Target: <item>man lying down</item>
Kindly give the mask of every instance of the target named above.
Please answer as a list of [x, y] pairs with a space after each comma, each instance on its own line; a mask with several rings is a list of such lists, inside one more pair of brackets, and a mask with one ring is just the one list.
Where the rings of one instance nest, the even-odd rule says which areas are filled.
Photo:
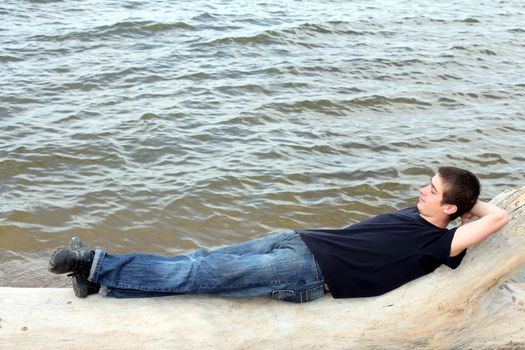
[[[153, 297], [181, 294], [212, 294], [234, 297], [264, 296], [297, 303], [315, 300], [329, 293], [335, 298], [367, 297], [381, 295], [417, 278], [432, 272], [443, 263], [453, 269], [460, 265], [467, 248], [482, 241], [503, 227], [509, 220], [508, 212], [494, 205], [479, 200], [480, 184], [476, 176], [469, 171], [453, 167], [440, 167], [428, 184], [420, 189], [419, 199], [415, 206], [390, 213], [382, 214], [340, 229], [325, 229], [291, 230], [267, 235], [250, 241], [209, 249], [199, 249], [187, 254], [170, 257], [135, 253], [118, 255], [111, 254], [103, 249], [92, 249], [83, 245], [79, 237], [73, 237], [69, 245], [55, 251], [50, 260], [48, 269], [51, 273], [72, 275], [73, 288], [77, 297], [82, 298], [96, 293], [119, 298]], [[448, 229], [449, 222], [461, 216], [461, 225]]]

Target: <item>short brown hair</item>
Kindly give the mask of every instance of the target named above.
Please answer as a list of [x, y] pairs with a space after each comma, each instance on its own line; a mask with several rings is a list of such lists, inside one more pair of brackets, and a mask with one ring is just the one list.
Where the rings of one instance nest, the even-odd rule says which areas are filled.
[[480, 183], [477, 177], [470, 171], [450, 166], [445, 166], [438, 169], [438, 173], [443, 180], [444, 186], [442, 204], [449, 204], [456, 205], [457, 209], [455, 213], [450, 215], [450, 219], [453, 220], [470, 211], [477, 201], [480, 193]]

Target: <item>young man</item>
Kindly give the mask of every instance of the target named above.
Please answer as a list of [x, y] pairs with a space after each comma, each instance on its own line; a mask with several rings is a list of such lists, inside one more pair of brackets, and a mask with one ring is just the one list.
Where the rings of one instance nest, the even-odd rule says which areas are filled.
[[[213, 249], [199, 249], [189, 254], [170, 257], [139, 254], [112, 255], [101, 249], [95, 251], [82, 245], [79, 238], [74, 237], [68, 247], [58, 249], [51, 258], [48, 271], [55, 273], [71, 273], [76, 296], [83, 297], [100, 291], [105, 295], [117, 297], [146, 297], [193, 293], [243, 297], [252, 296], [270, 296], [275, 299], [296, 302], [313, 301], [329, 291], [334, 298], [363, 297], [380, 295], [433, 271], [443, 263], [453, 269], [458, 267], [468, 247], [480, 242], [504, 226], [508, 220], [508, 212], [491, 204], [479, 201], [480, 185], [478, 179], [471, 172], [453, 167], [441, 167], [426, 186], [421, 189], [417, 206], [386, 214], [382, 214], [346, 228], [281, 232], [246, 242]], [[448, 224], [460, 216], [463, 223], [458, 227], [447, 229]]]

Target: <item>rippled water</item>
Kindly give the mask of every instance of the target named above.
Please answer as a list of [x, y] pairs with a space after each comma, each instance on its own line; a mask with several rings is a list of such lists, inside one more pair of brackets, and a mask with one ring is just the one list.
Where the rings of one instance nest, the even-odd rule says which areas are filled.
[[525, 4], [522, 0], [496, 1], [321, 1], [93, 1], [5, 1], [0, 3], [0, 262], [0, 286], [64, 286], [63, 276], [53, 276], [45, 270], [50, 252], [76, 234], [92, 245], [108, 247], [114, 252], [142, 251], [172, 255], [187, 249], [249, 239], [277, 229], [343, 226], [387, 210], [413, 205], [419, 189], [442, 163], [473, 169], [482, 178], [484, 200], [506, 188], [524, 185], [525, 77]]

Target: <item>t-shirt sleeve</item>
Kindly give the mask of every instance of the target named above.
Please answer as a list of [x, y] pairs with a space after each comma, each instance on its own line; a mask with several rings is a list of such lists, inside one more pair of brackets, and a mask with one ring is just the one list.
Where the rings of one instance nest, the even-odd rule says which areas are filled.
[[453, 257], [450, 256], [451, 244], [454, 236], [457, 229], [457, 227], [455, 227], [449, 230], [448, 230], [446, 235], [447, 239], [446, 238], [448, 249], [448, 253], [444, 262], [444, 264], [448, 266], [453, 269], [456, 269], [461, 263], [466, 253], [466, 249], [465, 249], [457, 255]]
[[466, 249], [456, 256], [450, 257], [451, 244], [456, 230], [458, 228], [454, 228], [445, 231], [439, 238], [426, 248], [422, 255], [423, 260], [427, 261], [427, 264], [432, 261], [435, 267], [444, 264], [453, 269], [455, 269], [461, 264], [462, 260], [466, 253]]
[[466, 249], [464, 249], [461, 253], [453, 257], [449, 257], [448, 260], [449, 261], [444, 263], [452, 269], [456, 269], [461, 263], [466, 253]]

